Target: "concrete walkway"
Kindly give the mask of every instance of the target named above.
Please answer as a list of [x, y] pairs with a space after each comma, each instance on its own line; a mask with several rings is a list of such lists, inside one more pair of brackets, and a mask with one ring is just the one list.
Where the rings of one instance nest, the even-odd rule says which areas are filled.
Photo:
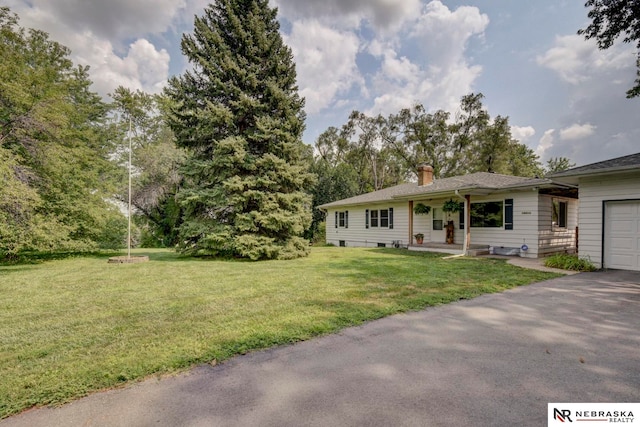
[[0, 427], [33, 426], [468, 426], [546, 426], [548, 402], [640, 402], [640, 275], [636, 272], [610, 271], [574, 275], [409, 314], [393, 316], [326, 337], [239, 357], [218, 366], [201, 366], [186, 374], [160, 380], [153, 379], [122, 389], [96, 394], [57, 409], [38, 409], [1, 421]]
[[510, 264], [525, 268], [533, 269], [542, 271], [551, 272], [568, 275], [578, 274], [578, 271], [566, 270], [555, 268], [546, 267], [544, 264], [544, 258], [525, 258], [514, 256], [490, 256], [493, 257], [504, 258], [508, 260], [507, 262]]

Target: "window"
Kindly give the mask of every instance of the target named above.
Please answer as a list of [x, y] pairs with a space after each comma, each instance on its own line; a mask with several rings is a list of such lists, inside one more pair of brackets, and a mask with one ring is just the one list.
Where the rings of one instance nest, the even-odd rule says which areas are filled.
[[567, 228], [567, 213], [568, 203], [556, 198], [552, 198], [552, 226], [556, 228]]
[[497, 201], [491, 202], [472, 203], [470, 211], [471, 221], [471, 227], [494, 228], [498, 228], [503, 226], [503, 201]]
[[433, 211], [433, 227], [432, 225], [433, 230], [443, 230], [443, 212], [442, 210], [437, 208], [433, 208], [432, 213]]
[[380, 210], [380, 227], [387, 228], [388, 228], [389, 224], [389, 211], [386, 209], [382, 209], [384, 210]]
[[394, 211], [393, 208], [374, 210], [365, 210], [365, 228], [369, 228], [369, 226], [373, 228], [386, 228], [393, 229], [393, 215]]
[[336, 210], [335, 215], [335, 228], [348, 228], [348, 211], [337, 212]]

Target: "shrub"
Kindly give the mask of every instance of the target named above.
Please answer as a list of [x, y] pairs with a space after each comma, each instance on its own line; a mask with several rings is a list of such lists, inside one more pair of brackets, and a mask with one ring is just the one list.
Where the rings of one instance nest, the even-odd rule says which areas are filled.
[[426, 215], [430, 213], [431, 209], [431, 207], [423, 204], [421, 203], [417, 203], [414, 207], [414, 213], [417, 214], [422, 215]]
[[555, 268], [585, 272], [590, 271], [595, 271], [596, 267], [591, 262], [589, 258], [579, 258], [578, 255], [562, 254], [555, 254], [545, 259], [545, 266]]

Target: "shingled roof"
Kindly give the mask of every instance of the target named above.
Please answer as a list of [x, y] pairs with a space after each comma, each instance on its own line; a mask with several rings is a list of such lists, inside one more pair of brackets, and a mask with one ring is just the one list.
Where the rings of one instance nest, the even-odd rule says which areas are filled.
[[570, 169], [549, 175], [548, 177], [553, 178], [573, 177], [604, 173], [632, 170], [636, 170], [640, 169], [640, 153], [639, 153], [629, 155], [608, 160], [590, 164]]
[[441, 195], [446, 197], [449, 193], [453, 193], [457, 190], [461, 191], [482, 190], [491, 192], [511, 189], [533, 187], [552, 184], [551, 180], [545, 179], [520, 177], [482, 172], [435, 180], [430, 184], [421, 187], [416, 183], [404, 184], [337, 201], [318, 206], [322, 209], [341, 206], [358, 205], [389, 201], [412, 197]]

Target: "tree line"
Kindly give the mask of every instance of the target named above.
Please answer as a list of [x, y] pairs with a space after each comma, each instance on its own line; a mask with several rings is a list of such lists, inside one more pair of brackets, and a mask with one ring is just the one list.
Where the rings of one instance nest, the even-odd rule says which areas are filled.
[[[435, 179], [477, 172], [488, 172], [529, 177], [538, 177], [575, 166], [566, 158], [562, 157], [549, 159], [544, 167], [535, 152], [512, 137], [508, 117], [498, 116], [492, 118], [482, 104], [483, 96], [480, 92], [461, 97], [460, 105], [455, 115], [443, 110], [428, 112], [424, 105], [418, 104], [385, 117], [369, 115], [354, 111], [347, 122], [341, 128], [331, 127], [321, 134], [315, 144], [315, 154], [312, 160], [312, 171], [318, 175], [319, 183], [313, 190], [314, 206], [407, 182], [416, 181], [418, 165], [427, 161], [433, 166]], [[324, 213], [315, 210], [310, 237], [320, 232]]]
[[[433, 165], [436, 178], [482, 171], [534, 177], [572, 166], [567, 158], [552, 159], [544, 169], [533, 150], [513, 139], [507, 116], [491, 117], [482, 104], [483, 94], [464, 95], [455, 114], [440, 110], [431, 112], [420, 103], [385, 117], [354, 111], [341, 127], [330, 127], [318, 137], [314, 147], [302, 143], [305, 117], [304, 100], [299, 96], [293, 55], [281, 38], [276, 9], [270, 7], [267, 0], [216, 0], [196, 19], [193, 33], [183, 36], [181, 48], [193, 68], [171, 79], [163, 94], [153, 95], [118, 86], [108, 103], [90, 89], [89, 68], [72, 64], [69, 49], [50, 39], [45, 32], [20, 28], [17, 16], [6, 7], [0, 8], [0, 174], [0, 260], [38, 252], [73, 252], [122, 247], [125, 243], [126, 221], [121, 204], [127, 199], [127, 174], [134, 174], [132, 197], [139, 245], [176, 247], [187, 255], [238, 257], [254, 259], [290, 259], [308, 254], [310, 240], [321, 240], [323, 213], [314, 208], [320, 204], [415, 180], [416, 165], [426, 161]], [[133, 168], [129, 172], [126, 161], [129, 138], [133, 147]]]

